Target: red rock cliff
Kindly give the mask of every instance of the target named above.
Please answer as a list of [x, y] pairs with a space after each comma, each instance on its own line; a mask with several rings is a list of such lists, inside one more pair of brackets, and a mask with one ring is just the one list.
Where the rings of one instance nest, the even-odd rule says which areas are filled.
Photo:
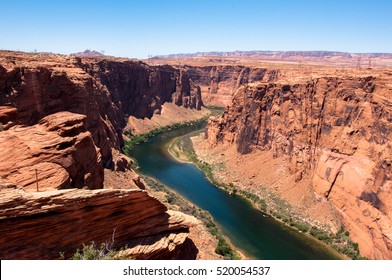
[[239, 89], [234, 96], [232, 106], [228, 107], [220, 119], [210, 119], [207, 129], [207, 139], [213, 146], [221, 143], [236, 145], [238, 153], [250, 153], [256, 149], [270, 151], [275, 158], [280, 158], [289, 164], [289, 168], [297, 182], [309, 177], [315, 193], [324, 199], [330, 201], [335, 208], [354, 241], [359, 243], [360, 250], [366, 257], [378, 259], [392, 259], [392, 181], [391, 174], [392, 151], [389, 140], [392, 130], [391, 120], [392, 104], [389, 100], [392, 98], [392, 89], [388, 78], [391, 73], [384, 73], [378, 77], [348, 77], [344, 78], [330, 77], [316, 78], [301, 84], [288, 84], [266, 83], [245, 86]]
[[85, 115], [87, 129], [92, 135], [95, 145], [99, 148], [102, 155], [102, 161], [105, 167], [113, 167], [111, 148], [119, 149], [122, 144], [122, 130], [126, 124], [126, 117], [132, 115], [140, 118], [151, 117], [154, 112], [159, 112], [162, 104], [166, 102], [173, 102], [180, 106], [199, 109], [202, 105], [200, 89], [191, 82], [186, 74], [169, 66], [151, 67], [141, 62], [126, 60], [109, 60], [101, 58], [79, 58], [56, 55], [35, 55], [23, 53], [3, 52], [0, 55], [0, 106], [16, 107], [15, 123], [23, 125], [34, 125], [45, 116], [62, 111], [66, 111]]
[[[5, 259], [44, 259], [58, 258], [60, 252], [65, 252], [65, 257], [71, 256], [82, 244], [107, 242], [113, 235], [117, 245], [127, 245], [129, 249], [126, 253], [130, 258], [147, 259], [176, 258], [184, 252], [192, 252], [185, 258], [196, 258], [197, 250], [192, 241], [187, 238], [193, 219], [179, 213], [168, 211], [164, 205], [140, 189], [126, 190], [94, 190], [103, 188], [104, 167], [125, 171], [129, 163], [118, 153], [122, 143], [122, 131], [129, 116], [150, 117], [160, 109], [163, 103], [172, 102], [179, 106], [199, 109], [202, 105], [199, 88], [193, 84], [185, 73], [168, 66], [150, 67], [140, 62], [125, 60], [83, 59], [58, 55], [38, 55], [10, 52], [0, 52], [0, 228], [2, 235], [0, 243], [0, 258]], [[144, 181], [129, 170], [127, 187], [112, 178], [111, 188], [145, 188]]]
[[191, 79], [196, 85], [200, 86], [203, 100], [207, 105], [225, 106], [229, 105], [233, 94], [240, 86], [249, 83], [265, 81], [268, 82], [276, 80], [279, 75], [279, 70], [269, 70], [265, 68], [260, 68], [240, 66], [222, 65], [218, 66], [204, 66], [200, 67], [192, 66], [185, 66], [184, 69], [188, 74]]

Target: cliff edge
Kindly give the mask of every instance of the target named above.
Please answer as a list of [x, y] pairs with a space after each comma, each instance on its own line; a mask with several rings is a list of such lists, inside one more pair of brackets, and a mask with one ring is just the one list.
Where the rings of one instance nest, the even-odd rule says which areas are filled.
[[[234, 147], [244, 160], [241, 165], [243, 169], [247, 168], [246, 154], [262, 154], [259, 171], [254, 176], [261, 174], [266, 177], [262, 181], [272, 189], [276, 188], [293, 196], [302, 192], [300, 188], [310, 188], [314, 194], [313, 198], [309, 199], [299, 197], [295, 200], [301, 200], [303, 212], [309, 212], [306, 205], [329, 204], [333, 207], [331, 217], [335, 217], [329, 223], [340, 222], [348, 229], [353, 240], [358, 243], [361, 253], [368, 258], [377, 259], [392, 259], [392, 214], [390, 206], [392, 200], [391, 175], [392, 150], [388, 140], [392, 132], [391, 119], [391, 104], [392, 90], [390, 82], [391, 73], [387, 71], [376, 76], [318, 77], [303, 83], [284, 84], [280, 83], [257, 83], [243, 86], [234, 95], [231, 106], [227, 107], [222, 118], [209, 120], [206, 136], [211, 146], [219, 146]], [[314, 220], [319, 218], [316, 210], [313, 214]], [[267, 181], [274, 176], [275, 180]], [[285, 182], [283, 186], [278, 182]]]

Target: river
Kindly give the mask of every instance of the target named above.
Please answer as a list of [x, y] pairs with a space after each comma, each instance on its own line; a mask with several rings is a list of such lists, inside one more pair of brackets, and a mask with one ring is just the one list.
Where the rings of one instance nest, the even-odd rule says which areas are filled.
[[141, 172], [156, 179], [183, 196], [197, 206], [209, 212], [225, 236], [229, 238], [230, 242], [248, 256], [255, 259], [292, 260], [317, 259], [340, 259], [339, 255], [334, 251], [322, 243], [283, 224], [254, 208], [249, 202], [237, 195], [231, 195], [211, 184], [203, 173], [193, 163], [182, 163], [173, 158], [167, 151], [166, 146], [169, 141], [175, 137], [181, 136], [203, 127], [204, 123], [170, 131], [154, 136], [149, 141], [136, 145], [130, 155], [137, 160]]

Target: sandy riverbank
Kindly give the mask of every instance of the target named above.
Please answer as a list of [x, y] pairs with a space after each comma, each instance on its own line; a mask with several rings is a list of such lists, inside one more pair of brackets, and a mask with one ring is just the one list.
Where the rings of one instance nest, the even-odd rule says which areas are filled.
[[131, 130], [133, 135], [144, 134], [149, 132], [155, 129], [176, 124], [188, 122], [198, 120], [206, 117], [210, 115], [211, 111], [205, 107], [202, 107], [201, 110], [191, 109], [178, 106], [172, 103], [164, 103], [159, 113], [153, 115], [151, 119], [146, 118], [142, 119], [139, 119], [132, 116], [128, 118], [128, 128], [126, 129]]

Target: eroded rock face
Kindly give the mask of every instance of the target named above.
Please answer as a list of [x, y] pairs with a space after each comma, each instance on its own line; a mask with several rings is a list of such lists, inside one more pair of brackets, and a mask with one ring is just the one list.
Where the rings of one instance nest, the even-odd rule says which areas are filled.
[[189, 78], [183, 71], [177, 70], [170, 66], [149, 66], [141, 62], [129, 61], [116, 61], [104, 60], [98, 61], [94, 60], [84, 59], [81, 66], [102, 85], [111, 95], [113, 102], [120, 102], [123, 114], [140, 118], [151, 118], [155, 111], [159, 111], [163, 103], [168, 102], [174, 102], [176, 105], [200, 110], [202, 103], [200, 94], [200, 90]]
[[392, 131], [391, 118], [392, 107], [388, 100], [392, 97], [392, 90], [388, 82], [380, 78], [368, 77], [349, 77], [345, 78], [327, 77], [314, 79], [302, 84], [286, 84], [266, 83], [241, 87], [234, 96], [232, 106], [226, 109], [222, 118], [209, 120], [207, 135], [209, 143], [213, 145], [221, 144], [236, 145], [238, 153], [249, 153], [256, 149], [270, 151], [275, 158], [280, 158], [289, 163], [290, 172], [295, 175], [295, 181], [302, 181], [305, 174], [313, 186], [314, 190], [321, 198], [329, 200], [337, 210], [344, 224], [351, 234], [352, 239], [358, 243], [362, 254], [369, 258], [392, 259], [392, 213], [390, 205], [392, 201], [391, 170], [392, 151], [389, 140]]
[[279, 70], [271, 70], [264, 68], [254, 68], [242, 66], [219, 65], [217, 66], [204, 66], [200, 67], [190, 66], [184, 66], [184, 70], [193, 82], [201, 88], [201, 91], [203, 102], [209, 105], [213, 105], [223, 107], [230, 104], [232, 96], [239, 87], [245, 84], [256, 82], [263, 82], [261, 81], [270, 82], [276, 80], [279, 75]]
[[45, 116], [58, 112], [66, 111], [85, 115], [87, 130], [91, 133], [95, 145], [100, 149], [103, 165], [108, 168], [114, 168], [111, 152], [112, 148], [119, 150], [123, 142], [122, 135], [128, 116], [134, 116], [138, 118], [150, 118], [153, 114], [161, 109], [161, 105], [166, 102], [173, 102], [179, 106], [199, 109], [202, 105], [200, 90], [185, 74], [169, 66], [162, 66], [152, 67], [137, 61], [114, 59], [110, 60], [103, 58], [79, 58], [56, 55], [35, 55], [23, 53], [0, 52], [0, 106], [7, 106], [16, 108], [16, 112], [0, 112], [0, 121], [10, 120], [21, 125], [34, 125]]
[[166, 207], [156, 199], [149, 196], [144, 190], [66, 190], [31, 193], [9, 187], [1, 189], [0, 196], [0, 229], [2, 236], [0, 243], [0, 259], [59, 259], [62, 252], [66, 258], [71, 257], [82, 244], [88, 244], [93, 241], [97, 244], [113, 242], [113, 248], [119, 248], [128, 243], [127, 256], [139, 259], [170, 259], [176, 257], [178, 246], [184, 246], [190, 227], [197, 221], [193, 218], [178, 212], [168, 211]]
[[[129, 161], [117, 151], [113, 150], [115, 169], [120, 171], [118, 176], [127, 176], [126, 180], [116, 180], [114, 172], [107, 170], [108, 178], [112, 190], [98, 190], [94, 191], [81, 189], [59, 190], [54, 189], [82, 188], [99, 189], [103, 188], [104, 170], [101, 161], [99, 150], [94, 144], [91, 134], [85, 127], [86, 116], [67, 112], [60, 112], [44, 117], [34, 126], [24, 126], [16, 125], [0, 133], [1, 150], [0, 175], [0, 228], [2, 235], [0, 255], [1, 259], [55, 259], [60, 257], [60, 251], [67, 258], [72, 256], [81, 245], [93, 242], [97, 244], [114, 242], [113, 248], [119, 248], [126, 245], [129, 249], [121, 256], [137, 259], [150, 259], [195, 258], [198, 252], [193, 242], [188, 239], [189, 229], [197, 220], [177, 212], [170, 211], [156, 199], [151, 197], [144, 191], [145, 183], [136, 173], [129, 169]], [[186, 256], [182, 252], [190, 252]]]
[[[165, 206], [144, 191], [145, 183], [130, 167], [130, 160], [119, 153], [123, 141], [122, 133], [129, 116], [148, 117], [160, 110], [163, 103], [172, 102], [179, 106], [201, 109], [200, 89], [191, 82], [185, 74], [169, 66], [150, 67], [141, 62], [115, 59], [111, 60], [87, 58], [83, 59], [58, 55], [38, 55], [10, 52], [0, 52], [0, 223], [2, 238], [0, 242], [0, 258], [5, 259], [48, 259], [59, 258], [61, 251], [69, 258], [83, 244], [108, 242], [114, 237], [116, 246], [128, 245], [127, 256], [140, 259], [157, 258], [168, 259], [178, 257], [195, 258], [198, 250], [188, 237], [189, 227], [195, 222], [191, 217], [167, 210]], [[112, 190], [82, 190], [103, 188], [104, 166], [113, 170], [109, 175], [108, 186]], [[79, 188], [68, 190], [53, 190]]]
[[17, 114], [17, 109], [13, 107], [7, 106], [0, 106], [0, 123], [2, 127], [1, 131], [2, 130], [5, 130], [11, 127], [16, 124]]
[[1, 145], [0, 154], [0, 176], [25, 189], [31, 191], [37, 191], [37, 183], [40, 191], [53, 189], [80, 188], [98, 189], [103, 187], [103, 167], [99, 150], [94, 144], [91, 133], [87, 131], [85, 124], [86, 116], [67, 112], [60, 112], [44, 117], [34, 126], [14, 126], [7, 130], [0, 133], [0, 141]]

